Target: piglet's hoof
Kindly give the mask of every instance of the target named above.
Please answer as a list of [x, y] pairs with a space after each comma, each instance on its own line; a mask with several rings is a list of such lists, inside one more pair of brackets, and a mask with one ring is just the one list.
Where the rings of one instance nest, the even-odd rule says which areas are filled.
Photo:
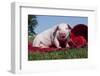
[[62, 48], [58, 48], [58, 50], [62, 50]]

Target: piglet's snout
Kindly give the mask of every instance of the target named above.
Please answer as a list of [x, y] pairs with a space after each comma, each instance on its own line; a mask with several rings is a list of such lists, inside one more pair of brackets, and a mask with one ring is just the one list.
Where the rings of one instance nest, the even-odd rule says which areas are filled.
[[62, 32], [64, 33], [60, 33], [60, 35], [62, 38], [66, 37], [66, 33]]

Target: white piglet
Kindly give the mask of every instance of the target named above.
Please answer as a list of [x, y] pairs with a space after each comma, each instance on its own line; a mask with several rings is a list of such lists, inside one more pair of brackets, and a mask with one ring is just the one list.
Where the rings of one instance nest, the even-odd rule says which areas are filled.
[[62, 46], [61, 47], [61, 42], [65, 42], [62, 44], [65, 44], [65, 47], [68, 47], [68, 38], [70, 37], [68, 37], [70, 33], [71, 28], [68, 24], [64, 23], [60, 23], [62, 24], [59, 24], [53, 27], [48, 29], [41, 33], [36, 36], [33, 42], [33, 47], [47, 48], [48, 48], [53, 45], [57, 48], [61, 48]]

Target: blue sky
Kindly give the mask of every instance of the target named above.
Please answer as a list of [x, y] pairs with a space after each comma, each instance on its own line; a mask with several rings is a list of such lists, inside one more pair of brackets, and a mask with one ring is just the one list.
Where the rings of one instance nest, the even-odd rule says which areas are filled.
[[57, 24], [64, 23], [70, 24], [72, 27], [76, 25], [77, 24], [84, 24], [88, 25], [88, 18], [87, 17], [83, 17], [69, 16], [44, 16], [40, 15], [42, 16], [37, 16], [38, 25], [35, 30], [36, 33], [40, 33], [45, 30], [52, 27]]

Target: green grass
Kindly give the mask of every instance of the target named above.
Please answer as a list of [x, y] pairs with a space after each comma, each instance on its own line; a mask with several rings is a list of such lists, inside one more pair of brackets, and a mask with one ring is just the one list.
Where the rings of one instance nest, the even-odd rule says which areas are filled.
[[80, 49], [73, 48], [75, 49], [62, 50], [58, 51], [46, 52], [29, 52], [28, 55], [28, 59], [29, 61], [34, 60], [49, 60], [62, 59], [73, 59], [86, 58], [88, 57], [88, 49], [86, 48], [78, 48]]

